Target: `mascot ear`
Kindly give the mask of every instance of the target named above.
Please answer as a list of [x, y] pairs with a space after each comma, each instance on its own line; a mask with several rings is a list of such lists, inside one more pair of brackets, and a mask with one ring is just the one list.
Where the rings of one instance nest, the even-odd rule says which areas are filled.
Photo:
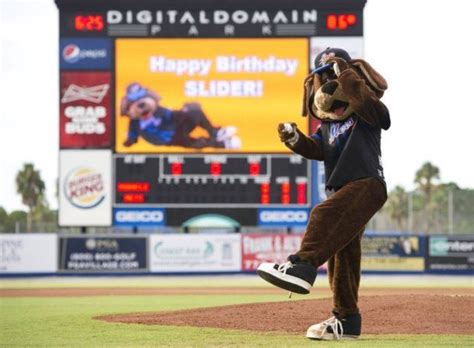
[[310, 115], [317, 118], [318, 117], [314, 114], [312, 106], [314, 101], [314, 97], [316, 92], [321, 86], [321, 82], [320, 78], [318, 74], [313, 73], [306, 77], [304, 81], [304, 90], [303, 99], [302, 112], [302, 116], [306, 117], [306, 116]]
[[350, 64], [356, 67], [361, 76], [363, 76], [370, 86], [374, 91], [378, 98], [380, 98], [383, 96], [384, 92], [388, 87], [387, 83], [383, 76], [378, 73], [369, 63], [362, 59], [353, 59]]
[[147, 90], [147, 95], [154, 99], [155, 100], [158, 105], [161, 99], [161, 97], [155, 92], [148, 89]]

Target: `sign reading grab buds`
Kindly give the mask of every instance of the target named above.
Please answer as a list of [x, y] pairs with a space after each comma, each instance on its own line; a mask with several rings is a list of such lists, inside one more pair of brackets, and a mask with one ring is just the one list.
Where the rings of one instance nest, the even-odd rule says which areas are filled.
[[60, 148], [107, 148], [111, 146], [111, 121], [112, 117], [111, 112], [112, 108], [111, 89], [111, 72], [62, 72], [60, 76], [61, 99], [60, 100]]
[[309, 217], [309, 213], [307, 209], [289, 209], [258, 209], [258, 226], [305, 226], [307, 223]]
[[165, 210], [157, 208], [113, 208], [113, 223], [115, 226], [130, 227], [150, 227], [163, 226], [165, 223]]
[[64, 226], [111, 226], [111, 151], [107, 150], [84, 150], [80, 151], [70, 150], [64, 150], [60, 152], [60, 176], [59, 219], [59, 225]]

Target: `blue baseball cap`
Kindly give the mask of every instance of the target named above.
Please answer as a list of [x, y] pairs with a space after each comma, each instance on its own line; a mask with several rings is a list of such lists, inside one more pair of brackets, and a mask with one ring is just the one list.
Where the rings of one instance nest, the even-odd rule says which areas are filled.
[[126, 92], [126, 97], [129, 102], [134, 102], [148, 95], [148, 93], [147, 89], [142, 86], [138, 83], [132, 83], [128, 85]]
[[352, 59], [347, 51], [343, 49], [338, 48], [334, 48], [328, 47], [317, 55], [314, 62], [315, 70], [314, 68], [313, 73], [320, 73], [332, 67], [332, 64], [326, 64], [327, 59], [334, 57], [343, 58], [346, 62], [350, 62]]

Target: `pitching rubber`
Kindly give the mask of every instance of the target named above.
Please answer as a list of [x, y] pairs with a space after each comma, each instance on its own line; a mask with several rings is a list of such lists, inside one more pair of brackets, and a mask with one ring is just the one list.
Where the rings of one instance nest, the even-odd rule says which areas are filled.
[[257, 269], [257, 274], [262, 278], [273, 285], [274, 285], [285, 290], [300, 294], [308, 294], [312, 286], [311, 284], [299, 278], [280, 272], [274, 268], [275, 263], [262, 263]]

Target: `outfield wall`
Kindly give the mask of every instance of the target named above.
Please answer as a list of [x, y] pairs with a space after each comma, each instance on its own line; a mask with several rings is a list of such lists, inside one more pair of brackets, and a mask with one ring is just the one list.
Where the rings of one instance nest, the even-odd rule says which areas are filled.
[[[227, 234], [223, 233], [202, 233], [198, 234], [147, 234], [90, 236], [86, 235], [64, 236], [53, 234], [0, 234], [0, 276], [55, 274], [59, 275], [82, 274], [86, 275], [101, 274], [155, 274], [230, 273], [253, 272], [261, 262], [269, 261], [284, 262], [287, 256], [297, 251], [302, 239], [302, 234], [264, 233]], [[474, 236], [429, 236], [382, 234], [366, 234], [362, 244], [363, 251], [362, 272], [391, 273], [427, 273], [474, 274]], [[321, 268], [325, 270], [325, 264]]]

